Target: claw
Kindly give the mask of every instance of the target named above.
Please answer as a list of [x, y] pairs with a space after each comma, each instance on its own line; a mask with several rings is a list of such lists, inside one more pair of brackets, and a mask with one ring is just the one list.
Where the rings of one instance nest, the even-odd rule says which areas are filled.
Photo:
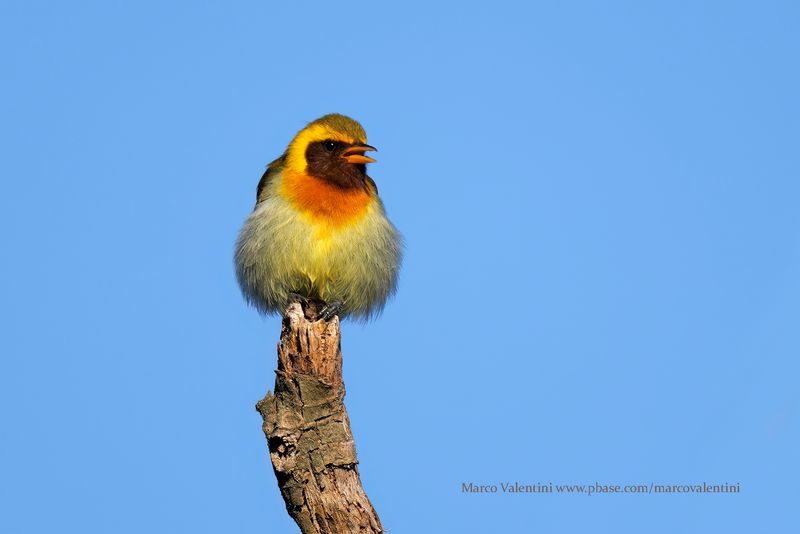
[[323, 320], [327, 322], [339, 313], [344, 307], [344, 302], [340, 301], [333, 301], [333, 302], [325, 304], [322, 308], [317, 314], [317, 318]]

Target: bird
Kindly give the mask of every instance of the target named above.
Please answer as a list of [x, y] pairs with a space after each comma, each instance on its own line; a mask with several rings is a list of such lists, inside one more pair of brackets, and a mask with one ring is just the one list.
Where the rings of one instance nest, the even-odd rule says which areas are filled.
[[282, 155], [270, 163], [257, 185], [255, 207], [243, 225], [236, 242], [234, 261], [238, 283], [246, 301], [264, 315], [282, 314], [291, 302], [320, 301], [317, 319], [330, 320], [336, 315], [364, 322], [376, 317], [396, 290], [403, 252], [402, 237], [387, 216], [375, 182], [367, 175], [367, 164], [377, 161], [364, 153], [378, 150], [368, 144], [365, 130], [357, 121], [344, 115], [332, 113], [310, 122], [295, 135]]

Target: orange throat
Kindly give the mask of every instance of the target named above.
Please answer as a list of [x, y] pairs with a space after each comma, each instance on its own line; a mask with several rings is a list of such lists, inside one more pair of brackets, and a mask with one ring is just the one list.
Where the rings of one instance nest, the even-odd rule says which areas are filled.
[[322, 179], [304, 174], [286, 170], [283, 174], [281, 189], [281, 194], [291, 202], [296, 208], [310, 217], [312, 221], [335, 227], [340, 227], [355, 222], [363, 215], [374, 200], [373, 192], [361, 188], [343, 189], [329, 183]]

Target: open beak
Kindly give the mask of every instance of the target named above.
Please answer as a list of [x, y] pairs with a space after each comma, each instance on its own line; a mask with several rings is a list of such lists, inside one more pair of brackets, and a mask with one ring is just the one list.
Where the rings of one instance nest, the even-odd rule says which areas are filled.
[[364, 155], [364, 152], [369, 151], [377, 151], [377, 149], [369, 145], [364, 144], [362, 145], [357, 145], [346, 148], [341, 155], [348, 163], [355, 164], [363, 164], [375, 162], [376, 160], [370, 157]]

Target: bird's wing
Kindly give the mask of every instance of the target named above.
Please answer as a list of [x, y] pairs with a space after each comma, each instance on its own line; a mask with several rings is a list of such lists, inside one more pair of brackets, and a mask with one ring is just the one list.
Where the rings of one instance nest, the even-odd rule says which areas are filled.
[[277, 176], [284, 165], [286, 157], [286, 153], [270, 163], [261, 178], [257, 186], [256, 199], [256, 206], [265, 199], [267, 195], [268, 189], [267, 187], [273, 179]]

